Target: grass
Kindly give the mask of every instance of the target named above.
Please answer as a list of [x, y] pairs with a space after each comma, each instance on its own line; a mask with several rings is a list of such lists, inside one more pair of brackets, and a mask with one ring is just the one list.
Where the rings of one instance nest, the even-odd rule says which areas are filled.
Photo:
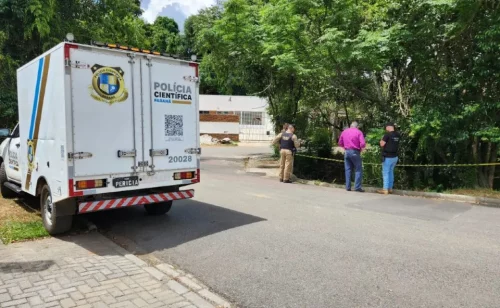
[[37, 202], [31, 202], [27, 203], [18, 199], [10, 200], [0, 198], [0, 239], [4, 244], [8, 244], [14, 242], [34, 239], [39, 238], [47, 237], [48, 235], [43, 225], [39, 211], [35, 210], [31, 205]]

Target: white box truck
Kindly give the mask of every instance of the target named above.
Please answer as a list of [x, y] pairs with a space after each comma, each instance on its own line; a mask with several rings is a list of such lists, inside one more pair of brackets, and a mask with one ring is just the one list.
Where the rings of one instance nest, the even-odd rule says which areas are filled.
[[9, 198], [22, 192], [39, 198], [44, 226], [50, 234], [64, 233], [70, 229], [74, 215], [133, 206], [143, 205], [148, 213], [159, 215], [168, 213], [174, 200], [193, 198], [194, 191], [180, 188], [200, 181], [199, 94], [198, 64], [176, 59], [154, 52], [110, 44], [84, 45], [64, 42], [19, 69], [17, 73], [19, 124], [12, 130], [0, 129], [0, 137], [6, 137], [0, 147], [0, 189], [3, 196]]

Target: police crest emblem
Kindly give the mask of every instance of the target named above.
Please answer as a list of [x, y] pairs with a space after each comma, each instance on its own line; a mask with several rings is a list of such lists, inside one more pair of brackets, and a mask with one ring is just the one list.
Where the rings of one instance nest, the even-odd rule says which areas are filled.
[[28, 148], [27, 154], [28, 168], [28, 174], [31, 174], [34, 168], [34, 156], [35, 146], [33, 140], [28, 140], [27, 144]]
[[128, 97], [128, 92], [125, 86], [124, 73], [122, 69], [118, 67], [107, 67], [96, 64], [91, 67], [93, 75], [92, 80], [92, 84], [89, 88], [92, 98], [97, 101], [104, 102], [110, 105], [116, 103], [125, 101]]

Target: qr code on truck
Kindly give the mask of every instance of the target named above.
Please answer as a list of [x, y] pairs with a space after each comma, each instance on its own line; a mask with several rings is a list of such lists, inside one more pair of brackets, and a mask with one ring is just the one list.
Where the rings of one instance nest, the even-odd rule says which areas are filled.
[[170, 141], [182, 141], [183, 139], [183, 116], [181, 115], [165, 115], [165, 137]]

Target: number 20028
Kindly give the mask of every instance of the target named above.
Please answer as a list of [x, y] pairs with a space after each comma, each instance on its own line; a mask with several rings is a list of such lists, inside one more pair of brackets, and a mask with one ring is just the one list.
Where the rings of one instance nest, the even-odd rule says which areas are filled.
[[191, 156], [169, 156], [168, 159], [169, 159], [169, 163], [174, 163], [187, 162], [191, 162], [193, 161], [193, 157]]

